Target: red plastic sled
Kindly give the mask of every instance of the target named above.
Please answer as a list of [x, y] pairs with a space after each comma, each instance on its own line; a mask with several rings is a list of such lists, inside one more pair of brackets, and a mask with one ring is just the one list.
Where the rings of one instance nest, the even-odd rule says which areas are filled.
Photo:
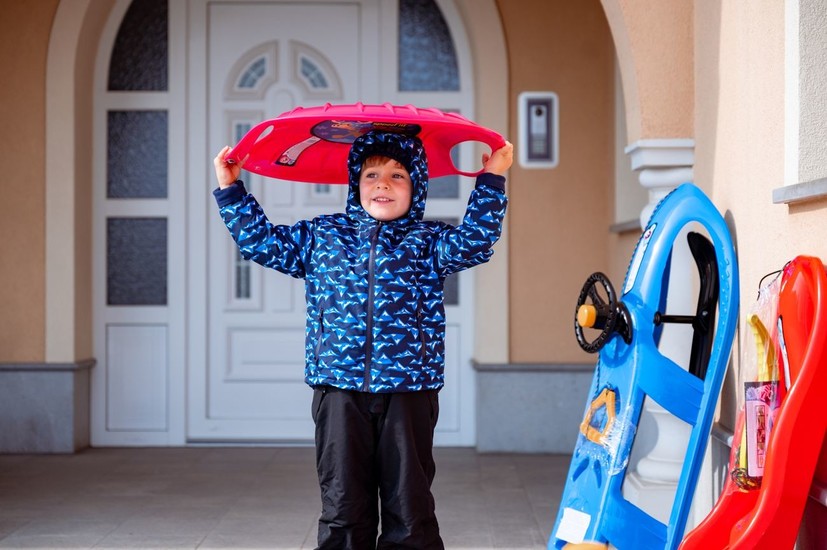
[[410, 105], [398, 106], [387, 103], [380, 105], [355, 104], [333, 105], [305, 108], [300, 107], [257, 125], [248, 132], [227, 156], [229, 161], [239, 162], [247, 156], [244, 169], [268, 177], [286, 180], [328, 184], [344, 184], [348, 183], [347, 158], [351, 145], [355, 139], [372, 130], [394, 132], [417, 136], [422, 140], [428, 158], [429, 174], [431, 178], [456, 174], [475, 177], [479, 172], [464, 172], [456, 168], [451, 157], [451, 150], [458, 144], [469, 141], [483, 142], [493, 151], [505, 145], [503, 137], [494, 131], [476, 124], [456, 113], [446, 113], [434, 108], [422, 109]]
[[778, 411], [776, 422], [769, 437], [766, 462], [760, 487], [752, 490], [741, 490], [728, 478], [721, 496], [709, 516], [683, 540], [680, 550], [737, 549], [790, 549], [794, 546], [827, 428], [823, 397], [827, 389], [827, 279], [824, 266], [818, 258], [798, 256], [784, 269], [778, 306], [790, 375], [790, 387]]

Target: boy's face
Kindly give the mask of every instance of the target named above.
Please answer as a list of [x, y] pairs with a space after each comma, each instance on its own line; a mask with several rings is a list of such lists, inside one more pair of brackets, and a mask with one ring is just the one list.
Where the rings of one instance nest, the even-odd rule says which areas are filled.
[[412, 201], [412, 182], [410, 176], [404, 166], [395, 160], [384, 157], [369, 157], [365, 162], [361, 171], [359, 183], [361, 205], [370, 216], [379, 221], [387, 222], [397, 219], [405, 215], [410, 209]]

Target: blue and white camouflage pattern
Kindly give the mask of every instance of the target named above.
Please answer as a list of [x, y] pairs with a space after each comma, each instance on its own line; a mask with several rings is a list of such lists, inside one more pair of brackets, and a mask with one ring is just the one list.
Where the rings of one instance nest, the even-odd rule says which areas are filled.
[[[257, 200], [246, 192], [241, 182], [215, 193], [222, 218], [245, 258], [305, 281], [307, 310], [305, 381], [311, 386], [327, 385], [343, 389], [379, 393], [440, 389], [444, 385], [445, 312], [443, 302], [443, 284], [446, 276], [488, 261], [501, 234], [507, 202], [504, 177], [486, 173], [479, 175], [462, 223], [455, 227], [436, 221], [423, 221], [428, 182], [427, 159], [419, 138], [390, 133], [369, 133], [355, 140], [349, 156], [349, 190], [345, 212], [301, 221], [292, 226], [270, 224]], [[413, 184], [412, 206], [407, 215], [389, 222], [377, 222], [361, 207], [359, 196], [359, 177], [363, 160], [377, 153], [399, 160], [410, 173]]]

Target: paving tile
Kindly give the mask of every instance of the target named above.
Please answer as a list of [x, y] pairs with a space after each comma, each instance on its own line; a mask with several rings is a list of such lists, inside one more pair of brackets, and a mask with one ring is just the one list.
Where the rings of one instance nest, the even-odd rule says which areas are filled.
[[298, 518], [284, 518], [267, 521], [248, 519], [236, 519], [222, 521], [206, 538], [203, 544], [211, 547], [219, 541], [226, 541], [233, 540], [255, 542], [272, 545], [277, 543], [286, 544], [290, 547], [297, 548], [302, 545], [309, 531], [316, 528], [317, 522], [309, 516]]
[[10, 518], [6, 519], [0, 518], [0, 540], [25, 526], [32, 520], [28, 518]]
[[147, 497], [134, 497], [77, 495], [76, 497], [68, 498], [60, 503], [50, 507], [48, 515], [52, 517], [58, 517], [65, 520], [80, 521], [98, 521], [119, 524], [129, 518], [142, 513], [146, 508], [152, 505], [153, 500]]
[[203, 539], [203, 535], [156, 535], [150, 534], [139, 533], [135, 534], [118, 534], [109, 536], [105, 538], [92, 548], [99, 549], [117, 549], [132, 548], [165, 550], [172, 549], [194, 549], [199, 548]]
[[81, 521], [55, 517], [51, 518], [42, 518], [33, 520], [0, 540], [0, 548], [90, 548], [117, 527], [116, 523], [101, 521]]
[[[318, 517], [321, 506], [315, 464], [315, 450], [309, 447], [231, 448], [91, 449], [72, 455], [23, 455], [0, 456], [0, 548], [259, 548], [296, 550], [315, 547]], [[448, 549], [544, 549], [568, 467], [570, 457], [559, 455], [478, 454], [471, 448], [436, 448], [437, 473], [433, 489], [443, 538]]]

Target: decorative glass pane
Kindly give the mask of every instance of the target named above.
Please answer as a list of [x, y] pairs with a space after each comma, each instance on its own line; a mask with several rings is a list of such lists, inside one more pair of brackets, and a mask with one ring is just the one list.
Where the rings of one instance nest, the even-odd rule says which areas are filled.
[[109, 111], [107, 131], [108, 140], [107, 151], [107, 198], [167, 198], [168, 154], [168, 120], [166, 111]]
[[459, 78], [456, 54], [450, 31], [440, 10], [433, 0], [399, 0], [399, 91], [459, 91]]
[[[237, 143], [253, 128], [253, 123], [249, 122], [233, 122], [233, 143]], [[248, 182], [248, 184], [252, 184], [251, 175], [248, 171], [243, 169], [239, 176], [240, 180]]]
[[[459, 176], [453, 175], [430, 179], [428, 186], [428, 199], [455, 199], [459, 198]], [[451, 158], [456, 167], [459, 163], [459, 146], [455, 146], [451, 152]]]
[[168, 87], [168, 5], [167, 0], [133, 0], [120, 26], [110, 58], [108, 89], [112, 91], [166, 91]]
[[430, 180], [428, 190], [428, 199], [456, 199], [459, 195], [459, 176], [445, 176]]
[[317, 89], [324, 89], [328, 88], [328, 83], [322, 71], [311, 61], [305, 57], [301, 57], [301, 74], [309, 83], [312, 88]]
[[459, 274], [452, 274], [447, 277], [444, 282], [444, 304], [450, 306], [455, 306], [459, 305]]
[[107, 219], [107, 305], [167, 305], [167, 218], [127, 218], [113, 217]]
[[248, 122], [236, 122], [234, 125], [234, 142], [237, 143], [252, 129], [252, 123]]
[[[452, 274], [445, 279], [443, 288], [444, 294], [444, 304], [448, 306], [454, 306], [459, 305], [459, 274]], [[460, 219], [455, 217], [441, 217], [439, 218], [429, 218], [436, 220], [455, 226], [460, 223]]]
[[251, 267], [250, 262], [244, 259], [241, 255], [240, 251], [236, 247], [235, 254], [235, 299], [250, 299], [251, 295]]
[[261, 78], [265, 77], [266, 71], [266, 61], [265, 57], [261, 57], [252, 62], [240, 77], [237, 88], [242, 89], [254, 89]]

